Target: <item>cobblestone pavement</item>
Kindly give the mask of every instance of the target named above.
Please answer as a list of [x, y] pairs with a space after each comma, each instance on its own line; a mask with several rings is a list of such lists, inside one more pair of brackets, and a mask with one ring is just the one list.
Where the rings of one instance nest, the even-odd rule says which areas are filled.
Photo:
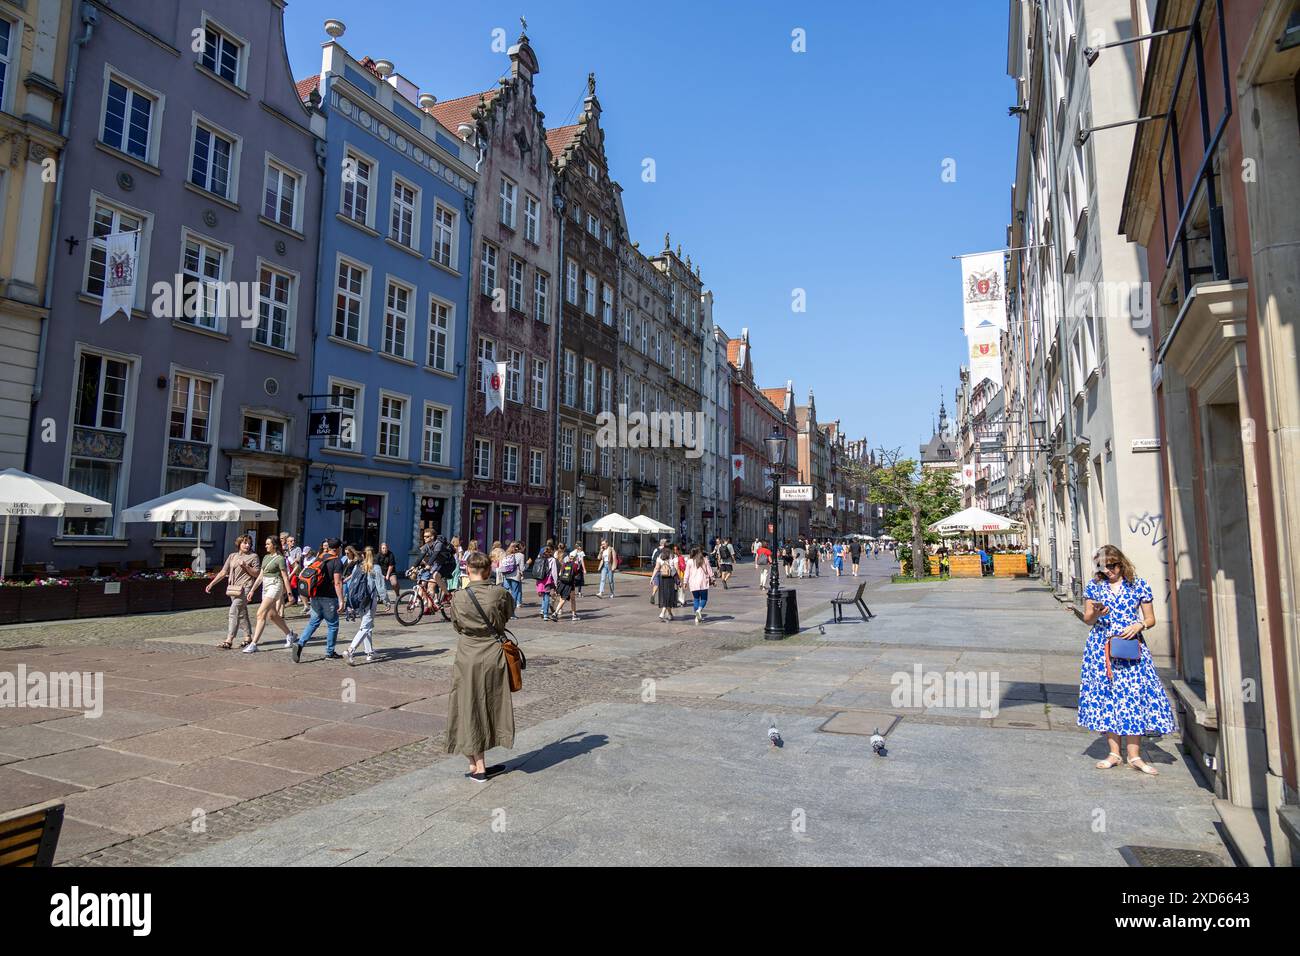
[[[215, 649], [224, 632], [225, 611], [215, 610], [0, 628], [0, 670], [89, 670], [105, 674], [104, 716], [92, 722], [69, 711], [0, 708], [0, 810], [59, 796], [68, 806], [58, 861], [83, 865], [163, 864], [191, 855], [195, 860], [238, 861], [232, 854], [331, 807], [342, 807], [434, 766], [458, 778], [462, 757], [447, 761], [442, 733], [455, 635], [442, 621], [403, 628], [390, 615], [375, 630], [379, 661], [352, 668], [323, 659], [320, 633], [295, 667], [274, 634], [257, 656]], [[524, 690], [514, 697], [520, 738], [544, 742], [594, 705], [630, 707], [624, 726], [647, 700], [666, 704], [654, 713], [793, 722], [791, 726], [861, 734], [898, 721], [939, 734], [968, 732], [1033, 733], [1078, 740], [1076, 754], [1098, 743], [1073, 724], [1081, 627], [1037, 586], [1024, 582], [949, 582], [933, 585], [889, 585], [890, 566], [883, 559], [863, 562], [872, 622], [830, 623], [829, 598], [860, 583], [850, 578], [797, 580], [804, 633], [777, 643], [761, 639], [766, 610], [753, 567], [741, 566], [733, 590], [713, 590], [705, 623], [696, 627], [686, 611], [672, 625], [658, 622], [644, 578], [620, 574], [617, 600], [582, 599], [579, 622], [539, 621], [535, 596], [511, 627], [529, 654]], [[915, 668], [999, 670], [1003, 682], [996, 714], [938, 704], [898, 707], [890, 693], [892, 676]], [[1176, 801], [1186, 825], [1165, 836], [1177, 845], [1221, 850], [1204, 818], [1210, 803], [1166, 743], [1153, 757], [1166, 764], [1163, 797]], [[349, 641], [357, 625], [343, 623], [339, 640]], [[346, 862], [329, 851], [309, 862]]]

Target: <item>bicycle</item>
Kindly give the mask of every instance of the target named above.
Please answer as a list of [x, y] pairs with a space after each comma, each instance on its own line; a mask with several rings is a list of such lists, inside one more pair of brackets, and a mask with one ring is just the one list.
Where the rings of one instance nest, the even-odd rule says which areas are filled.
[[[431, 597], [428, 592], [428, 581], [417, 580], [415, 587], [399, 594], [394, 609], [395, 618], [404, 626], [413, 626], [418, 623], [426, 613], [431, 614], [436, 611], [441, 614], [443, 621], [450, 621], [448, 610], [451, 604], [452, 592], [444, 588], [437, 598]], [[419, 572], [406, 575], [416, 580]]]

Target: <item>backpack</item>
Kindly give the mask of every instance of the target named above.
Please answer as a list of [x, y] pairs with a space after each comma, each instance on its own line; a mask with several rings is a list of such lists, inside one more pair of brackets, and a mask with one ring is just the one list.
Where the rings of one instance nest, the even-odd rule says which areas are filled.
[[300, 571], [298, 576], [301, 593], [309, 599], [313, 599], [321, 596], [321, 587], [326, 578], [324, 564], [335, 557], [331, 554], [319, 554]]
[[577, 574], [575, 561], [571, 559], [566, 559], [561, 566], [559, 577], [559, 583], [566, 585], [573, 584]]
[[532, 564], [528, 573], [529, 577], [537, 581], [542, 581], [547, 577], [548, 571], [548, 562], [544, 555], [539, 555]]
[[365, 572], [363, 565], [357, 561], [351, 574], [345, 584], [345, 606], [356, 611], [363, 611], [370, 607], [375, 599], [375, 591], [369, 574]]

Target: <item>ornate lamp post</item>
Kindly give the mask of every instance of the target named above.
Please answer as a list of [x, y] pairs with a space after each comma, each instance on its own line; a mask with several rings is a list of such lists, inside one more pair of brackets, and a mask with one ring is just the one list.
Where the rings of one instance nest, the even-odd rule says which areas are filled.
[[765, 439], [767, 455], [772, 468], [771, 559], [769, 574], [767, 600], [767, 619], [764, 631], [765, 639], [782, 639], [785, 634], [779, 583], [778, 560], [780, 480], [784, 467], [787, 444], [785, 436], [779, 427], [774, 425], [770, 436]]

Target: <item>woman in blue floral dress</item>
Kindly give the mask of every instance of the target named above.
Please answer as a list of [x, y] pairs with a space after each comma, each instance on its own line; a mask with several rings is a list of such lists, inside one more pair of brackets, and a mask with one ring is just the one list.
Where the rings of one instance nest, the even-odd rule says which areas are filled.
[[1144, 640], [1140, 647], [1140, 660], [1124, 660], [1108, 655], [1109, 639], [1136, 639], [1155, 623], [1152, 592], [1147, 582], [1136, 577], [1134, 567], [1118, 548], [1106, 545], [1095, 556], [1097, 575], [1086, 585], [1084, 622], [1092, 626], [1081, 667], [1078, 725], [1106, 734], [1110, 755], [1096, 764], [1099, 769], [1110, 769], [1124, 762], [1120, 748], [1120, 737], [1124, 738], [1129, 766], [1152, 776], [1159, 772], [1141, 759], [1140, 736], [1172, 733], [1176, 726], [1172, 708]]

